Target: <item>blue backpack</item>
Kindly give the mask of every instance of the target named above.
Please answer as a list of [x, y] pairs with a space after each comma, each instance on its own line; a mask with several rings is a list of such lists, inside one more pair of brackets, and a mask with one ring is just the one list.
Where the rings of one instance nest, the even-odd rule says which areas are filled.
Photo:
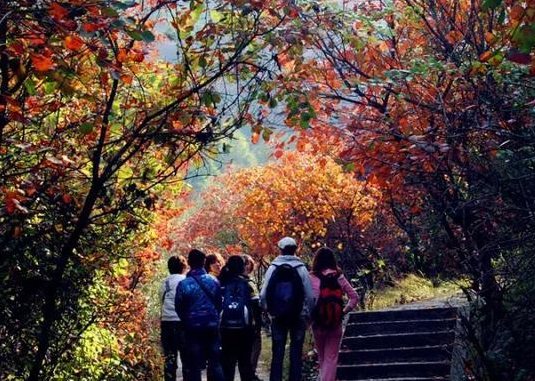
[[294, 322], [298, 320], [302, 312], [304, 300], [304, 289], [302, 280], [298, 272], [297, 267], [304, 266], [303, 264], [294, 267], [287, 263], [279, 265], [272, 265], [276, 267], [271, 276], [266, 289], [266, 301], [269, 314], [276, 319], [287, 322]]
[[225, 283], [223, 290], [223, 309], [222, 307], [220, 326], [223, 328], [238, 329], [247, 327], [251, 323], [250, 318], [251, 314], [249, 312], [250, 289], [247, 280], [240, 278], [234, 278]]

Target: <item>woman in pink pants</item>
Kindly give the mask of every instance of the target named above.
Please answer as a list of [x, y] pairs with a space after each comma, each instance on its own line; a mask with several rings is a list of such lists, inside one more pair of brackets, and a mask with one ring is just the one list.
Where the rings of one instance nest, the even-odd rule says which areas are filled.
[[[318, 357], [319, 369], [319, 381], [334, 381], [336, 378], [336, 373], [339, 350], [343, 332], [342, 322], [337, 323], [331, 327], [324, 327], [318, 322], [313, 320], [312, 327], [314, 342]], [[337, 282], [341, 289], [342, 293], [350, 299], [343, 308], [343, 313], [345, 314], [352, 310], [358, 303], [358, 295], [344, 275], [338, 265], [333, 251], [330, 248], [324, 247], [317, 250], [314, 256], [312, 268], [310, 275], [312, 285], [315, 297], [317, 302], [320, 292], [320, 287], [321, 279], [331, 277], [335, 277]]]

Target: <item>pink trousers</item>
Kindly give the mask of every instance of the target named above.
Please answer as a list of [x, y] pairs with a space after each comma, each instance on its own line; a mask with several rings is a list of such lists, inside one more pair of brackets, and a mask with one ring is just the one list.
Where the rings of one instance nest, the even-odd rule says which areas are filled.
[[339, 350], [343, 332], [341, 323], [339, 327], [332, 329], [323, 329], [312, 327], [314, 342], [318, 357], [319, 371], [319, 377], [318, 381], [335, 381]]

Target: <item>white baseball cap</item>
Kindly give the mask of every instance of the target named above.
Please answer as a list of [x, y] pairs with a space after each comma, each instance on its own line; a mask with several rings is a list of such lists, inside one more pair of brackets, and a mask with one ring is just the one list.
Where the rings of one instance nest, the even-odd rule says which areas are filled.
[[289, 237], [284, 237], [277, 244], [280, 249], [284, 249], [284, 248], [289, 246], [293, 246], [297, 247], [297, 243], [296, 242], [293, 238]]

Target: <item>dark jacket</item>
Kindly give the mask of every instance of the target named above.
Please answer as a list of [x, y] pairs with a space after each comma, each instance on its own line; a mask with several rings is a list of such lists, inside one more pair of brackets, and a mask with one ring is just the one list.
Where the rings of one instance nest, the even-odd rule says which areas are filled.
[[225, 287], [228, 283], [236, 280], [246, 282], [247, 286], [248, 293], [248, 297], [246, 303], [245, 302], [250, 314], [249, 318], [250, 318], [249, 324], [250, 323], [252, 328], [259, 330], [262, 326], [261, 311], [258, 292], [254, 284], [250, 278], [245, 276], [224, 276], [220, 278], [223, 295], [224, 293]]
[[204, 269], [194, 269], [189, 272], [184, 280], [178, 284], [175, 299], [175, 308], [179, 317], [184, 323], [186, 327], [200, 328], [205, 327], [219, 327], [219, 317], [222, 307], [222, 295], [220, 285], [216, 278], [207, 274]]

